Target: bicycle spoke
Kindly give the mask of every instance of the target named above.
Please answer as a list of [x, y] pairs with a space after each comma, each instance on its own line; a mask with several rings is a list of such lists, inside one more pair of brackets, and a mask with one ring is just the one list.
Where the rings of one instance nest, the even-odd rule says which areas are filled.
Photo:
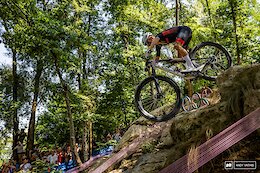
[[155, 109], [156, 105], [156, 102], [153, 102], [151, 105], [151, 110], [150, 108], [151, 111]]
[[218, 63], [215, 63], [215, 65], [220, 67], [220, 69], [225, 70], [227, 69], [222, 65]]
[[[156, 87], [156, 86], [153, 80], [143, 89], [142, 100], [142, 104], [145, 110], [150, 113], [156, 110], [162, 109], [161, 111], [157, 111], [153, 114], [157, 114], [155, 115], [160, 116], [166, 115], [169, 111], [169, 108], [165, 107], [166, 103], [171, 102], [172, 102], [171, 105], [174, 105], [176, 101], [175, 94], [174, 95], [175, 92], [169, 84], [163, 81], [158, 81], [159, 86], [158, 84], [159, 89], [154, 88]], [[150, 93], [151, 94], [148, 94], [152, 96], [146, 97], [145, 98], [146, 93]], [[161, 93], [157, 93], [158, 89]], [[152, 92], [153, 95], [151, 95]]]
[[142, 101], [143, 103], [143, 105], [148, 105], [152, 103], [153, 103], [153, 99], [149, 100], [144, 101], [146, 102]]
[[153, 107], [151, 106], [155, 103], [152, 101], [146, 104], [143, 104], [143, 107], [149, 109], [149, 110]]
[[224, 47], [216, 43], [208, 42], [204, 42], [206, 43], [202, 43], [196, 47], [196, 48], [191, 54], [193, 63], [202, 65], [206, 63], [209, 63], [203, 69], [203, 75], [202, 77], [208, 80], [215, 80], [218, 75], [231, 66], [231, 59], [230, 55]]
[[215, 49], [216, 53], [217, 54], [213, 54], [217, 56], [215, 57], [220, 57], [216, 55], [220, 55], [221, 53], [219, 49]]

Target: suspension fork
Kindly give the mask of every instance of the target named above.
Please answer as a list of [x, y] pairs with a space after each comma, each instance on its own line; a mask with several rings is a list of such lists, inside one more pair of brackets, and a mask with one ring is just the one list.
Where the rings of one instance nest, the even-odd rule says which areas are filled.
[[157, 91], [157, 96], [161, 97], [160, 96], [162, 95], [162, 91], [159, 84], [158, 80], [154, 75], [153, 77], [155, 82], [155, 86]]
[[[154, 67], [152, 64], [151, 70], [152, 68], [152, 73], [149, 69], [148, 72], [149, 76], [152, 76], [154, 78], [156, 90], [157, 92], [157, 96], [161, 96], [162, 91], [160, 87], [158, 79], [156, 77], [156, 72]], [[151, 84], [151, 94], [153, 95], [154, 92], [153, 91], [152, 82]]]

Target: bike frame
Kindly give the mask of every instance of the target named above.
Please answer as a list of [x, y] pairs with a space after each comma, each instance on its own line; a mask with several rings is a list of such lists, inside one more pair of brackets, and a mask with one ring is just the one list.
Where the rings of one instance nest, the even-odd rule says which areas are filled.
[[[174, 63], [185, 63], [185, 60], [169, 59], [165, 59], [167, 60], [160, 60], [157, 62], [156, 62], [153, 60], [148, 60], [146, 63], [146, 69], [151, 68], [152, 68], [152, 72], [151, 76], [156, 76], [156, 70], [154, 69], [159, 69], [167, 72], [180, 77], [186, 79], [192, 79], [196, 78], [200, 76], [201, 72], [208, 63], [209, 62], [207, 62], [199, 67], [198, 68], [199, 70], [195, 72], [191, 72], [187, 73], [178, 71], [176, 70], [172, 71], [167, 68], [163, 66], [158, 66], [157, 63], [164, 62], [176, 64]], [[188, 74], [190, 74], [189, 76], [185, 76]], [[173, 66], [176, 68], [177, 68], [176, 66], [172, 65]]]

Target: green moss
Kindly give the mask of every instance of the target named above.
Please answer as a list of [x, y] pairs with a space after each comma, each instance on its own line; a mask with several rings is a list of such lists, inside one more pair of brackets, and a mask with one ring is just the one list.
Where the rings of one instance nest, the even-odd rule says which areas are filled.
[[141, 148], [143, 153], [145, 154], [148, 153], [152, 153], [155, 149], [155, 142], [147, 142], [143, 144]]

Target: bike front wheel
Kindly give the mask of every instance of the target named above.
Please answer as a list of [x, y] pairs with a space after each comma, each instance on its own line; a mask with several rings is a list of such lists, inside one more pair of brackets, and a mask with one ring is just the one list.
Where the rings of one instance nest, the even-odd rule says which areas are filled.
[[211, 42], [202, 42], [202, 43], [196, 46], [190, 53], [190, 57], [195, 67], [203, 67], [202, 72], [201, 70], [202, 75], [202, 79], [203, 78], [207, 80], [215, 80], [219, 74], [226, 70], [231, 66], [232, 62], [231, 57], [228, 51], [221, 45], [217, 43]]
[[163, 76], [151, 76], [153, 77], [149, 77], [144, 80], [137, 86], [135, 94], [135, 104], [138, 110], [142, 115], [148, 119], [155, 121], [161, 122], [162, 121], [166, 121], [172, 118], [179, 112], [181, 100], [180, 97], [180, 90], [177, 84], [171, 79], [167, 77]]

